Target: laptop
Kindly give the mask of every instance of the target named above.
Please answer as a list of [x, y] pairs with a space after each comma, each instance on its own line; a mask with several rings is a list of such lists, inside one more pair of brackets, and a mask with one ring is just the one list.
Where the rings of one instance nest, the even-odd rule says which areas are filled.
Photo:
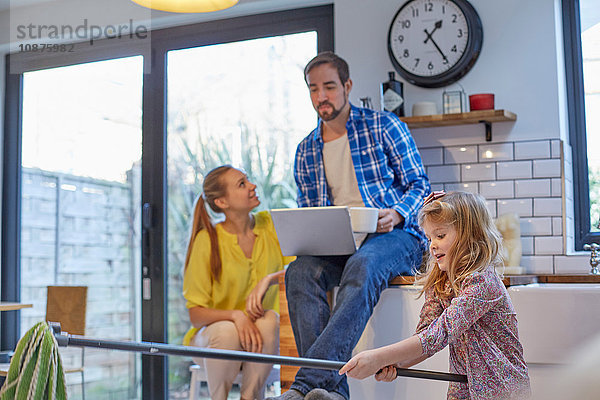
[[355, 253], [357, 246], [352, 232], [349, 208], [345, 206], [329, 206], [327, 207], [308, 207], [270, 210], [270, 211], [283, 256], [290, 256], [311, 255], [315, 256], [332, 255], [349, 255]]

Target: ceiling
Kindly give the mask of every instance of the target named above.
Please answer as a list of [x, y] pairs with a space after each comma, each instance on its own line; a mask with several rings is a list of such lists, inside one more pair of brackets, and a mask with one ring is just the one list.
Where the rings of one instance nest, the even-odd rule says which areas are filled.
[[[8, 10], [12, 7], [13, 8], [20, 7], [18, 8], [30, 6], [43, 3], [53, 2], [60, 3], [62, 0], [0, 0], [0, 12]], [[244, 4], [256, 2], [260, 2], [262, 0], [239, 0], [238, 4]], [[284, 4], [285, 0], [279, 0]], [[128, 0], [122, 0], [125, 1], [130, 1]], [[91, 0], [84, 0], [89, 1]]]
[[0, 12], [11, 9], [11, 2], [13, 8], [16, 7], [23, 7], [30, 6], [34, 4], [44, 3], [46, 2], [57, 1], [55, 0], [0, 0]]
[[[594, 3], [598, 0], [580, 0], [581, 27], [583, 31], [599, 23], [600, 23], [600, 9]], [[11, 8], [17, 8], [26, 7], [38, 4], [52, 2], [61, 2], [61, 0], [0, 0], [0, 12], [6, 11]], [[239, 4], [247, 5], [247, 3], [259, 2], [262, 0], [239, 0]], [[123, 0], [128, 1], [130, 0]]]

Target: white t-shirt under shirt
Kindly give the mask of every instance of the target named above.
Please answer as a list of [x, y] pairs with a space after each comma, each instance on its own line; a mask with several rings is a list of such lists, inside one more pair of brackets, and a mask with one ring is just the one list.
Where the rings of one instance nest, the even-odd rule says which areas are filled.
[[355, 207], [364, 207], [364, 203], [359, 190], [351, 154], [347, 135], [344, 135], [334, 140], [324, 143], [323, 150], [323, 156], [325, 173], [333, 205]]
[[[326, 178], [329, 189], [329, 194], [334, 205], [340, 206], [357, 207], [365, 207], [364, 202], [360, 193], [353, 164], [347, 135], [346, 134], [334, 140], [324, 143], [322, 152]], [[354, 236], [357, 247], [362, 243], [367, 234], [360, 233], [360, 234], [355, 233]]]

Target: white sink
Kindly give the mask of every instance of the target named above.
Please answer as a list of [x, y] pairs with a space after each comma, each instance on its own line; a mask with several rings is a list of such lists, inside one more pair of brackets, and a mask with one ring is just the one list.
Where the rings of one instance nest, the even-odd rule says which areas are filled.
[[525, 360], [529, 363], [560, 364], [566, 361], [574, 349], [582, 345], [600, 333], [600, 284], [558, 284], [534, 284], [510, 287], [508, 291], [517, 312], [518, 323], [520, 338], [524, 348]]

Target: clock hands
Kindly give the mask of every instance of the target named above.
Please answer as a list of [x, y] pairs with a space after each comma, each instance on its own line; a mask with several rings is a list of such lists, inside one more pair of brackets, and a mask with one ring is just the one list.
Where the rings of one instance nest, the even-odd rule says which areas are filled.
[[446, 56], [435, 41], [432, 36], [434, 32], [438, 29], [442, 27], [442, 20], [440, 20], [435, 23], [434, 28], [431, 32], [428, 32], [427, 29], [424, 29], [425, 34], [426, 32], [427, 37], [424, 41], [424, 43], [427, 43], [427, 41], [431, 40], [437, 50], [441, 55], [446, 64], [447, 62], [448, 64], [448, 60]]
[[427, 33], [426, 29], [425, 31], [428, 37], [425, 39], [424, 43], [428, 43], [426, 42], [431, 39], [433, 42], [433, 40], [431, 37], [436, 30], [442, 27], [442, 24], [443, 20], [440, 20], [435, 23], [434, 28], [431, 32], [432, 33]]

